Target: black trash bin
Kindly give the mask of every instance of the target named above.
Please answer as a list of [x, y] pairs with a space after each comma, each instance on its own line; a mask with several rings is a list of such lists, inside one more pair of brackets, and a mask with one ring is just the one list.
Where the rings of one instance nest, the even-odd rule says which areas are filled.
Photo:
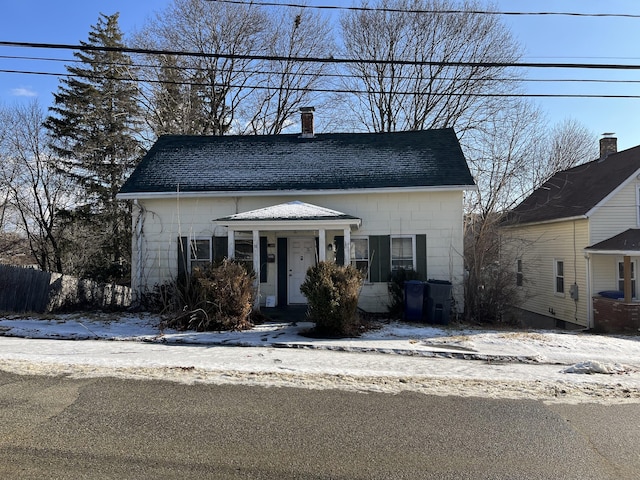
[[422, 321], [424, 313], [423, 311], [424, 307], [424, 282], [415, 280], [404, 281], [404, 319], [407, 321]]
[[428, 323], [445, 325], [449, 324], [451, 305], [451, 295], [452, 285], [450, 281], [434, 280], [430, 279], [425, 283], [424, 306], [424, 314]]

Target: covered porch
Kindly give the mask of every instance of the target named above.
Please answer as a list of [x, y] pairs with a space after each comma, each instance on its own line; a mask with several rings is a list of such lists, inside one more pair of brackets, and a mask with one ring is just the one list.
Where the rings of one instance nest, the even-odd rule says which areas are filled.
[[637, 287], [637, 271], [640, 258], [640, 229], [629, 229], [608, 239], [585, 248], [585, 255], [588, 267], [587, 281], [591, 288], [591, 326], [598, 331], [607, 332], [617, 332], [638, 333], [640, 329], [640, 297]]
[[[256, 309], [273, 307], [284, 308], [288, 306], [305, 304], [306, 300], [300, 292], [300, 287], [306, 276], [307, 269], [318, 262], [338, 259], [346, 265], [351, 262], [351, 231], [360, 228], [361, 219], [335, 210], [298, 201], [290, 202], [231, 215], [213, 220], [219, 225], [227, 228], [228, 258], [237, 258], [236, 240], [242, 236], [250, 236], [252, 252], [250, 256], [253, 269], [256, 275]], [[328, 258], [328, 253], [332, 253], [332, 258]], [[267, 281], [261, 282], [261, 277]], [[267, 290], [267, 295], [262, 291]]]

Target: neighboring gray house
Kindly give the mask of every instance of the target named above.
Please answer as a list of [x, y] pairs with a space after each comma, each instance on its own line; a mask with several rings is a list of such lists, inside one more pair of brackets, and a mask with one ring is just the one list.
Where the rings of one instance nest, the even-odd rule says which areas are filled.
[[303, 134], [267, 136], [162, 136], [148, 152], [118, 194], [120, 199], [133, 201], [133, 230], [132, 287], [138, 295], [189, 271], [195, 265], [226, 256], [241, 259], [254, 267], [259, 279], [259, 302], [283, 306], [307, 303], [299, 288], [309, 267], [318, 261], [329, 260], [353, 264], [368, 271], [359, 306], [370, 311], [385, 311], [388, 301], [387, 282], [393, 269], [412, 268], [429, 278], [451, 280], [459, 307], [463, 301], [463, 191], [476, 187], [453, 129], [390, 133], [362, 133], [314, 134], [311, 108], [302, 112]]

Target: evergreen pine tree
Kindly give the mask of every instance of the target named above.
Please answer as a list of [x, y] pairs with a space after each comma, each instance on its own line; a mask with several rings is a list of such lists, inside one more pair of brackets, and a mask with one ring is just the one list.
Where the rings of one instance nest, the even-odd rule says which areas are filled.
[[84, 223], [84, 232], [90, 232], [93, 238], [84, 240], [100, 248], [77, 273], [112, 281], [122, 277], [130, 260], [131, 225], [127, 206], [116, 200], [116, 194], [140, 157], [141, 147], [139, 140], [139, 107], [137, 101], [136, 73], [130, 57], [120, 50], [124, 46], [122, 33], [118, 25], [119, 13], [109, 15], [101, 14], [96, 25], [92, 26], [88, 40], [81, 42], [83, 49], [74, 53], [76, 63], [67, 67], [68, 76], [61, 81], [45, 125], [53, 140], [53, 145], [60, 158], [58, 168], [75, 180], [84, 199], [84, 204], [76, 207], [71, 216], [74, 222]]

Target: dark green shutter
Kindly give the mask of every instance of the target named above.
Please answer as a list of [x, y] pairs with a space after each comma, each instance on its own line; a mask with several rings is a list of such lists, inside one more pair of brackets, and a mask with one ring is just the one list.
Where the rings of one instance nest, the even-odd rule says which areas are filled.
[[268, 265], [267, 260], [267, 252], [268, 244], [266, 236], [261, 236], [259, 240], [260, 252], [260, 283], [266, 283], [268, 278], [267, 273], [268, 272], [267, 265]]
[[334, 240], [336, 251], [336, 264], [339, 265], [344, 265], [345, 256], [344, 247], [344, 236], [336, 236], [335, 235]]
[[228, 256], [228, 237], [213, 237], [213, 262], [216, 263], [222, 260]]
[[178, 237], [178, 278], [181, 279], [185, 277], [188, 273], [188, 266], [189, 244], [188, 237]]
[[370, 282], [388, 282], [390, 277], [391, 269], [390, 265], [391, 261], [390, 256], [390, 236], [386, 235], [381, 236], [369, 236], [369, 254], [371, 262], [370, 271]]
[[419, 278], [426, 280], [427, 278], [427, 264], [426, 241], [426, 234], [417, 234], [416, 237], [416, 270], [419, 275]]

